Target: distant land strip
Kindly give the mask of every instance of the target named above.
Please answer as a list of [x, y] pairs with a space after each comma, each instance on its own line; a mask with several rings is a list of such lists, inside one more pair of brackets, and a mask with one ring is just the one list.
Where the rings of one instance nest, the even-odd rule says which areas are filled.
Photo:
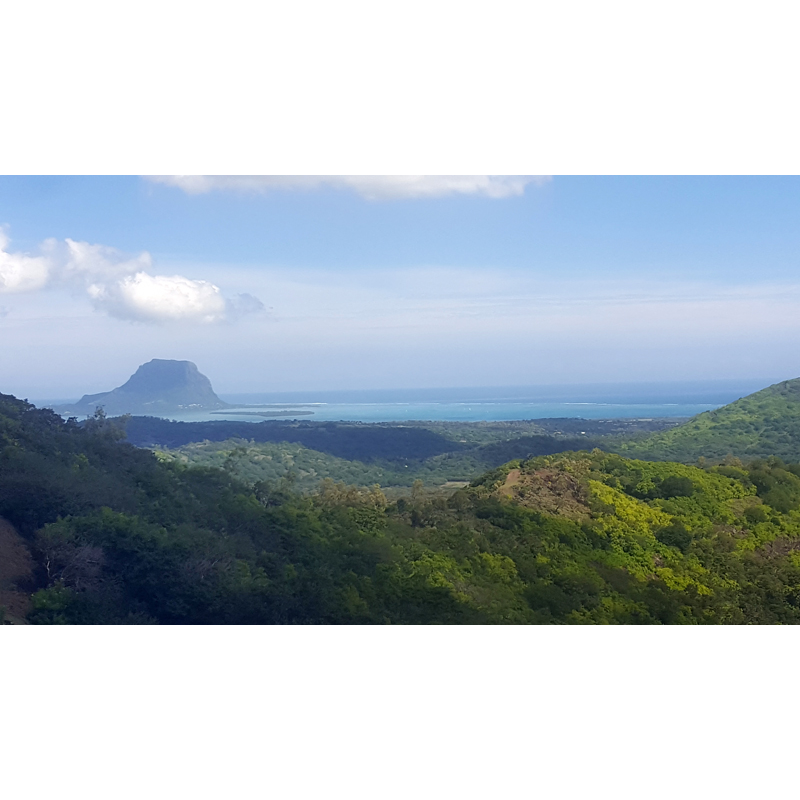
[[323, 403], [243, 403], [241, 404], [227, 404], [230, 406], [235, 408], [250, 409], [268, 409], [275, 408], [284, 409], [289, 408], [293, 409], [298, 408], [306, 408], [327, 405]]
[[217, 414], [241, 416], [272, 417], [293, 416], [302, 416], [312, 415], [316, 412], [308, 410], [296, 410], [288, 409], [280, 411], [263, 411], [259, 412], [251, 411], [211, 411], [210, 414]]

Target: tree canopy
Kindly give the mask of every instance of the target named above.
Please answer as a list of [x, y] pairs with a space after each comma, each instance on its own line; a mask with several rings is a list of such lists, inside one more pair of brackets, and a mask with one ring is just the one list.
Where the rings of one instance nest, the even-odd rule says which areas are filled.
[[392, 503], [378, 487], [361, 488], [328, 479], [313, 493], [298, 494], [291, 478], [245, 482], [224, 469], [187, 466], [119, 441], [121, 428], [100, 416], [84, 427], [5, 395], [0, 397], [0, 512], [24, 537], [36, 562], [36, 583], [27, 620], [34, 623], [241, 624], [417, 624], [494, 623], [563, 624], [792, 623], [800, 620], [800, 466], [775, 458], [701, 466], [630, 459], [598, 450], [552, 454], [506, 463], [446, 497], [431, 495], [421, 483]]

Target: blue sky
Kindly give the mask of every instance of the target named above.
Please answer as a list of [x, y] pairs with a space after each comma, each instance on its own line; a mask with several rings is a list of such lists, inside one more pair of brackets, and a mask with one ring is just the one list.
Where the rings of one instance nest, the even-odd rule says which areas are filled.
[[800, 376], [796, 347], [800, 301], [800, 182], [792, 177], [556, 177], [546, 179], [470, 176], [454, 179], [149, 179], [137, 177], [10, 177], [0, 178], [0, 223], [5, 241], [0, 262], [0, 390], [34, 398], [67, 397], [114, 387], [149, 358], [189, 358], [224, 392], [505, 385], [739, 378], [779, 379]]

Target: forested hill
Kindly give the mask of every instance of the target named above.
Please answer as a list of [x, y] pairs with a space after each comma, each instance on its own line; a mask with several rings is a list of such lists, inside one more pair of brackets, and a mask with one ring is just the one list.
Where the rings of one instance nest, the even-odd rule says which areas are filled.
[[11, 397], [0, 395], [0, 515], [14, 527], [32, 556], [30, 583], [14, 589], [30, 594], [28, 609], [13, 609], [31, 623], [325, 623], [800, 623], [800, 465], [786, 466], [776, 460], [701, 468], [681, 464], [635, 461], [598, 451], [565, 453], [506, 464], [446, 498], [415, 491], [391, 504], [378, 488], [360, 489], [326, 481], [313, 496], [295, 496], [284, 483], [241, 483], [224, 470], [185, 468], [118, 441], [123, 434], [111, 421], [98, 416], [82, 427]]
[[617, 451], [637, 457], [693, 462], [702, 457], [718, 460], [730, 455], [744, 459], [774, 456], [791, 461], [800, 461], [800, 377], [773, 385], [718, 409], [700, 414], [679, 427], [652, 435], [644, 439], [620, 445]]
[[365, 461], [386, 460], [419, 459], [466, 449], [464, 445], [424, 428], [396, 425], [325, 422], [292, 422], [272, 420], [255, 423], [217, 420], [200, 422], [179, 422], [153, 417], [134, 416], [124, 422], [128, 442], [140, 447], [178, 447], [191, 443], [207, 441], [216, 442], [237, 438], [257, 442], [295, 442], [309, 448], [341, 458]]

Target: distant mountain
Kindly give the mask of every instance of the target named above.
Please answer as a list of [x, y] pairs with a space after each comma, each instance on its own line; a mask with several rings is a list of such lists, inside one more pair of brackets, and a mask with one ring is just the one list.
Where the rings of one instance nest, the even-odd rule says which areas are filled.
[[713, 411], [701, 413], [680, 426], [616, 448], [620, 453], [642, 458], [691, 462], [699, 458], [722, 459], [729, 455], [743, 459], [776, 456], [786, 461], [800, 462], [800, 377], [778, 383]]
[[108, 392], [89, 395], [85, 395], [75, 404], [60, 406], [53, 409], [59, 413], [80, 416], [93, 414], [98, 406], [102, 406], [108, 416], [130, 413], [158, 415], [162, 413], [193, 409], [199, 410], [220, 409], [228, 407], [215, 393], [208, 378], [200, 373], [194, 363], [187, 361], [154, 359], [139, 367], [126, 383]]

